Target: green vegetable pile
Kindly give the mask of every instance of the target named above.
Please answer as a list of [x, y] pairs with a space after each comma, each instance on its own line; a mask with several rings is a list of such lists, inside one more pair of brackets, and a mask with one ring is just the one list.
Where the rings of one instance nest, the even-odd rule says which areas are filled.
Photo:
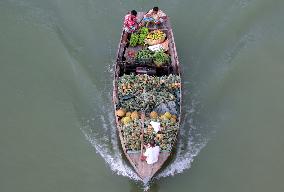
[[153, 60], [157, 67], [159, 67], [168, 62], [169, 60], [169, 55], [165, 53], [162, 51], [157, 51], [159, 52], [155, 52], [153, 56]]
[[149, 29], [145, 27], [143, 27], [136, 33], [132, 33], [130, 39], [130, 46], [134, 47], [138, 45], [145, 45], [145, 41], [144, 41], [147, 36], [149, 32]]
[[135, 33], [132, 33], [130, 39], [130, 46], [135, 47], [137, 45], [139, 38], [139, 34]]
[[140, 34], [144, 34], [148, 35], [149, 31], [150, 30], [146, 27], [141, 27], [143, 28], [140, 28], [139, 32]]
[[[162, 51], [158, 51], [154, 53], [151, 51], [147, 49], [142, 49], [136, 53], [135, 59], [139, 61], [140, 60], [146, 60], [153, 59], [153, 60], [157, 67], [159, 67], [169, 62], [170, 58], [168, 54], [167, 54]], [[151, 64], [151, 61], [147, 61], [150, 62]]]
[[147, 36], [149, 32], [149, 29], [145, 27], [142, 27], [139, 31], [139, 37], [138, 44], [141, 45], [145, 45], [145, 39]]
[[139, 60], [144, 59], [149, 59], [153, 58], [153, 55], [151, 51], [147, 49], [143, 49], [139, 51], [138, 51], [135, 58]]

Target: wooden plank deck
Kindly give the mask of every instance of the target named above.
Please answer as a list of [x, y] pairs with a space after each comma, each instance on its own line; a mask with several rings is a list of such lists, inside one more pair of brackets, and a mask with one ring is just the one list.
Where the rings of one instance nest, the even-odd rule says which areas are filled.
[[165, 152], [161, 152], [159, 155], [159, 157], [158, 162], [155, 163], [150, 165], [145, 161], [141, 161], [140, 158], [140, 153], [132, 154], [128, 154], [129, 158], [132, 162], [132, 165], [134, 165], [134, 168], [142, 179], [149, 179], [153, 177], [154, 175], [161, 167], [168, 158], [170, 154], [171, 153]]

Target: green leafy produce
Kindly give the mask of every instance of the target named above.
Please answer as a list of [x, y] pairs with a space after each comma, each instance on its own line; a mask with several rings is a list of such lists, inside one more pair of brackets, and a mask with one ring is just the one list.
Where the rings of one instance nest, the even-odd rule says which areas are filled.
[[141, 45], [145, 45], [145, 39], [147, 36], [147, 34], [140, 34], [139, 37], [138, 44]]
[[169, 60], [169, 55], [165, 53], [162, 51], [157, 51], [159, 52], [155, 52], [155, 54], [153, 56], [154, 63], [158, 66], [160, 66], [168, 62]]
[[137, 45], [139, 38], [139, 34], [135, 33], [132, 33], [130, 39], [130, 46], [135, 47]]
[[153, 55], [151, 51], [146, 49], [144, 49], [139, 51], [138, 51], [136, 55], [136, 59], [149, 59], [153, 57]]
[[139, 33], [139, 37], [138, 44], [141, 45], [145, 45], [145, 39], [147, 36], [149, 32], [149, 29], [145, 27], [141, 27], [143, 28], [140, 28]]
[[149, 29], [145, 27], [142, 27], [139, 31], [138, 33], [132, 33], [130, 39], [130, 46], [134, 47], [138, 45], [145, 45], [145, 42], [144, 41], [147, 36], [149, 32]]
[[148, 35], [149, 31], [150, 30], [146, 27], [141, 27], [143, 28], [140, 28], [139, 32], [140, 34], [144, 34]]

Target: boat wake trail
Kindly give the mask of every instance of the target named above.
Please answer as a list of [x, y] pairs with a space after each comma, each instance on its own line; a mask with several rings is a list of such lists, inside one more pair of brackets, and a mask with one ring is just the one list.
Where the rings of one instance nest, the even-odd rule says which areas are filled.
[[[92, 120], [84, 119], [83, 121], [81, 130], [86, 138], [92, 145], [95, 149], [98, 154], [104, 159], [107, 164], [111, 169], [113, 171], [119, 175], [127, 177], [137, 181], [141, 179], [138, 176], [126, 162], [122, 156], [122, 151], [119, 147], [120, 144], [116, 134], [116, 129], [114, 125], [114, 118], [112, 117], [113, 113], [109, 112], [106, 119], [104, 115], [100, 115], [100, 121], [102, 126], [98, 131], [97, 124], [99, 119], [90, 119]], [[111, 109], [111, 106], [108, 107]]]
[[207, 143], [207, 140], [201, 132], [202, 129], [199, 124], [195, 126], [193, 116], [198, 111], [194, 110], [200, 105], [194, 99], [189, 105], [185, 106], [183, 110], [182, 109], [183, 116], [180, 129], [179, 135], [179, 139], [177, 144], [177, 148], [175, 156], [170, 165], [167, 166], [161, 173], [156, 176], [156, 179], [169, 176], [173, 176], [177, 174], [181, 173], [185, 170], [190, 168], [195, 156], [197, 156], [203, 147], [205, 147]]

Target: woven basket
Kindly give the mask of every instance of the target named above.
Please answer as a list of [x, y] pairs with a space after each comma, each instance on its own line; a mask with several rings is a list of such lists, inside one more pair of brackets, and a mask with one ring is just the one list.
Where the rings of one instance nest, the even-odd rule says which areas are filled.
[[154, 45], [159, 44], [165, 41], [165, 37], [163, 37], [163, 38], [155, 40], [147, 39], [145, 39], [145, 43], [149, 45]]

